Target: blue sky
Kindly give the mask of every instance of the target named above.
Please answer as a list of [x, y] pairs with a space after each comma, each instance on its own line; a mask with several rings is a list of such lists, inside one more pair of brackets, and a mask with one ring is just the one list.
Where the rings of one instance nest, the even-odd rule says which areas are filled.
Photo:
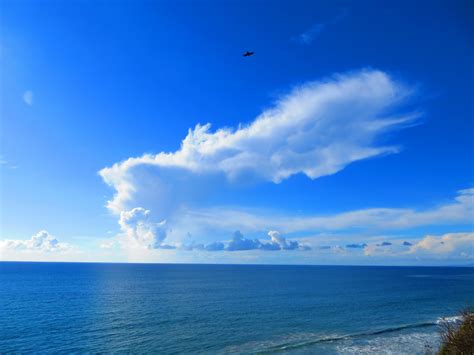
[[[104, 2], [4, 1], [1, 5], [1, 165], [0, 258], [5, 259], [206, 262], [433, 264], [460, 264], [473, 262], [473, 189], [474, 185], [473, 104], [473, 5], [468, 1], [375, 2], [255, 1]], [[246, 50], [256, 51], [253, 57], [241, 57]], [[211, 123], [208, 131], [194, 127]], [[191, 128], [188, 143], [181, 143]], [[386, 240], [393, 245], [378, 246]]]

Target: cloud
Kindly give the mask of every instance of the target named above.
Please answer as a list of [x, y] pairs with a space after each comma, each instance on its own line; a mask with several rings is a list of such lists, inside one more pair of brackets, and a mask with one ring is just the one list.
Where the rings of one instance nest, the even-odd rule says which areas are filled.
[[402, 229], [430, 225], [449, 225], [462, 223], [471, 224], [474, 219], [474, 188], [459, 190], [453, 201], [448, 203], [424, 210], [392, 208], [370, 208], [323, 216], [312, 215], [306, 216], [297, 216], [277, 214], [269, 214], [264, 211], [259, 212], [225, 208], [202, 209], [194, 211], [188, 211], [187, 215], [183, 217], [188, 225], [213, 226], [218, 229], [223, 230], [240, 228], [245, 231], [270, 229], [274, 228], [286, 233], [306, 231], [336, 231], [352, 229], [373, 229], [377, 230]]
[[314, 24], [307, 30], [301, 34], [294, 39], [301, 44], [308, 45], [312, 43], [314, 39], [322, 33], [328, 26], [336, 24], [345, 18], [348, 14], [348, 10], [346, 8], [336, 16], [326, 23], [318, 23]]
[[330, 250], [331, 248], [331, 246], [325, 245], [321, 246], [319, 246], [318, 249], [321, 250]]
[[102, 241], [99, 246], [100, 248], [105, 249], [111, 249], [115, 247], [116, 245], [116, 240], [114, 239], [107, 239], [109, 240]]
[[323, 23], [319, 23], [312, 25], [308, 30], [301, 34], [297, 37], [298, 42], [302, 44], [308, 45], [312, 43], [315, 37], [319, 35], [325, 29], [326, 25]]
[[261, 244], [259, 240], [257, 239], [250, 239], [244, 238], [244, 237], [240, 231], [236, 231], [234, 234], [233, 238], [229, 243], [226, 248], [226, 250], [231, 251], [235, 251], [250, 250], [259, 249], [261, 248]]
[[207, 251], [220, 251], [225, 249], [225, 244], [221, 242], [214, 242], [205, 246], [204, 249]]
[[386, 242], [379, 244], [370, 244], [365, 246], [364, 253], [367, 256], [379, 256], [400, 258], [404, 258], [409, 260], [424, 259], [438, 259], [442, 258], [461, 259], [474, 259], [474, 233], [470, 232], [464, 232], [462, 233], [449, 233], [436, 236], [428, 235], [420, 239], [409, 242], [400, 240], [396, 240], [392, 243]]
[[[246, 239], [240, 231], [235, 231], [232, 240], [226, 243], [218, 241], [207, 244], [191, 242], [192, 243], [169, 243], [167, 240], [166, 222], [156, 223], [150, 221], [149, 217], [151, 212], [139, 207], [131, 210], [122, 212], [119, 222], [122, 232], [119, 238], [123, 249], [127, 250], [140, 249], [150, 250], [163, 249], [177, 249], [187, 251], [197, 250], [204, 251], [219, 251], [224, 250], [228, 251], [261, 250], [308, 250], [311, 248], [306, 245], [301, 245], [296, 241], [290, 241], [285, 238], [277, 231], [271, 231], [267, 233], [271, 240], [270, 242], [262, 242], [258, 239]], [[112, 248], [116, 243], [112, 240], [101, 243], [101, 248]]]
[[66, 243], [59, 242], [56, 238], [51, 235], [46, 231], [42, 230], [27, 240], [0, 240], [0, 253], [21, 252], [31, 252], [52, 253], [65, 252], [71, 250], [72, 246]]
[[127, 248], [138, 248], [153, 249], [166, 248], [163, 242], [166, 237], [166, 221], [156, 223], [149, 220], [150, 211], [140, 207], [136, 207], [129, 211], [122, 211], [120, 215], [119, 225], [123, 233], [122, 242]]
[[17, 166], [12, 164], [12, 163], [5, 159], [4, 160], [2, 156], [0, 156], [0, 168], [15, 169], [17, 169]]
[[245, 238], [240, 231], [236, 231], [232, 240], [224, 249], [229, 251], [250, 250], [255, 250], [257, 249], [269, 251], [286, 250], [310, 250], [311, 248], [307, 245], [302, 245], [297, 241], [289, 241], [285, 238], [277, 231], [269, 231], [267, 235], [271, 238], [271, 242], [262, 242], [257, 239], [249, 239]]
[[450, 233], [439, 236], [428, 235], [418, 242], [410, 247], [410, 253], [419, 253], [419, 252], [435, 254], [460, 254], [463, 252], [474, 257], [474, 233], [470, 233]]
[[[103, 169], [99, 173], [105, 182], [115, 190], [115, 195], [108, 203], [108, 209], [119, 215], [138, 206], [154, 212], [153, 222], [167, 220], [166, 224], [157, 228], [176, 237], [180, 232], [183, 237], [192, 229], [200, 229], [200, 223], [216, 226], [220, 223], [234, 224], [219, 231], [243, 230], [235, 213], [227, 209], [204, 209], [201, 204], [224, 187], [248, 182], [259, 183], [265, 182], [278, 183], [296, 174], [303, 174], [312, 179], [337, 173], [351, 163], [361, 160], [398, 152], [401, 147], [382, 144], [382, 139], [386, 133], [405, 126], [414, 121], [419, 113], [400, 114], [401, 108], [413, 91], [384, 72], [373, 70], [363, 70], [334, 76], [326, 80], [307, 83], [296, 88], [276, 102], [273, 107], [264, 111], [253, 121], [236, 129], [224, 128], [212, 131], [209, 124], [197, 126], [186, 135], [178, 151], [148, 154], [135, 158], [131, 158]], [[146, 224], [137, 230], [124, 228], [132, 241], [141, 240], [138, 244], [144, 244], [153, 249], [162, 242], [162, 237], [151, 240], [145, 229], [152, 225]], [[272, 224], [257, 230], [285, 229]], [[255, 216], [261, 226], [267, 224], [260, 216]], [[296, 222], [313, 224], [318, 222], [304, 219]], [[232, 219], [226, 218], [225, 213], [233, 214]]]
[[395, 240], [392, 242], [385, 242], [373, 244], [367, 244], [364, 248], [364, 256], [373, 256], [394, 257], [402, 257], [406, 256], [406, 255], [409, 250], [407, 242], [403, 242], [399, 240]]
[[[415, 112], [404, 113], [403, 106], [414, 91], [386, 74], [376, 70], [363, 70], [334, 76], [328, 80], [307, 83], [294, 89], [251, 122], [234, 128], [224, 128], [211, 131], [210, 124], [198, 125], [188, 133], [177, 151], [148, 154], [117, 163], [100, 171], [101, 178], [115, 190], [114, 196], [108, 203], [108, 209], [119, 215], [124, 247], [139, 247], [146, 250], [166, 249], [203, 251], [286, 250], [303, 250], [308, 247], [299, 242], [282, 239], [281, 234], [304, 234], [327, 231], [343, 231], [354, 236], [340, 244], [346, 247], [328, 245], [330, 252], [357, 254], [359, 249], [370, 255], [406, 253], [411, 246], [400, 240], [395, 246], [379, 240], [378, 244], [356, 243], [355, 234], [360, 231], [400, 230], [429, 225], [448, 225], [472, 223], [474, 219], [474, 188], [460, 190], [452, 201], [425, 209], [380, 207], [348, 211], [331, 215], [303, 215], [274, 211], [209, 205], [209, 201], [223, 189], [249, 183], [278, 183], [296, 174], [302, 174], [311, 179], [336, 173], [355, 161], [398, 152], [401, 147], [382, 143], [385, 133], [412, 124], [419, 114]], [[241, 230], [229, 241], [214, 239], [218, 235], [225, 235], [234, 230]], [[271, 231], [267, 241], [257, 236], [265, 231]], [[190, 232], [197, 241], [188, 241]]]
[[270, 236], [272, 245], [277, 245], [280, 249], [289, 250], [294, 250], [299, 248], [299, 243], [296, 241], [288, 241], [283, 237], [281, 235], [278, 231], [269, 231], [267, 236]]
[[33, 104], [33, 92], [29, 90], [28, 90], [24, 92], [23, 97], [23, 101], [30, 106]]
[[366, 247], [368, 245], [364, 243], [360, 244], [348, 244], [345, 246], [346, 248], [357, 249], [362, 249]]

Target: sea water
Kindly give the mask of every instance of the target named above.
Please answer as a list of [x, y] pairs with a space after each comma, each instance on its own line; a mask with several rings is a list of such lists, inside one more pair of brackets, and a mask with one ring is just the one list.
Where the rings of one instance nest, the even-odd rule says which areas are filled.
[[42, 353], [65, 352], [202, 353], [308, 353], [325, 354], [348, 353], [422, 354], [439, 345], [439, 322], [444, 317], [453, 322], [459, 311], [474, 305], [474, 269], [449, 267], [381, 267], [333, 266], [204, 265], [68, 263], [32, 263], [0, 262], [0, 353], [17, 352], [37, 352]]

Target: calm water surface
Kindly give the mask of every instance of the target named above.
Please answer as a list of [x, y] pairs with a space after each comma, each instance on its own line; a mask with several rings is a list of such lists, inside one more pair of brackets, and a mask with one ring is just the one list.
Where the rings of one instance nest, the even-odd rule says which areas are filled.
[[66, 352], [205, 353], [261, 353], [270, 352], [293, 353], [423, 353], [426, 346], [437, 347], [439, 318], [455, 316], [459, 310], [474, 305], [474, 268], [390, 267], [191, 265], [54, 263], [24, 263], [0, 262], [0, 352]]

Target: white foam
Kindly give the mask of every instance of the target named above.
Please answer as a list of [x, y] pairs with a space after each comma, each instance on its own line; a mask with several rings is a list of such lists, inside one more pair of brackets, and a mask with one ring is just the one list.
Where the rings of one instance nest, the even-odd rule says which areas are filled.
[[462, 316], [452, 316], [450, 317], [441, 317], [436, 320], [436, 324], [451, 323], [457, 323], [461, 321], [462, 320]]
[[413, 333], [387, 336], [379, 336], [369, 339], [357, 339], [344, 341], [341, 345], [336, 346], [336, 351], [340, 354], [384, 354], [388, 355], [403, 354], [424, 354], [433, 352], [438, 348], [439, 342], [439, 337], [436, 333], [424, 332], [417, 332]]

